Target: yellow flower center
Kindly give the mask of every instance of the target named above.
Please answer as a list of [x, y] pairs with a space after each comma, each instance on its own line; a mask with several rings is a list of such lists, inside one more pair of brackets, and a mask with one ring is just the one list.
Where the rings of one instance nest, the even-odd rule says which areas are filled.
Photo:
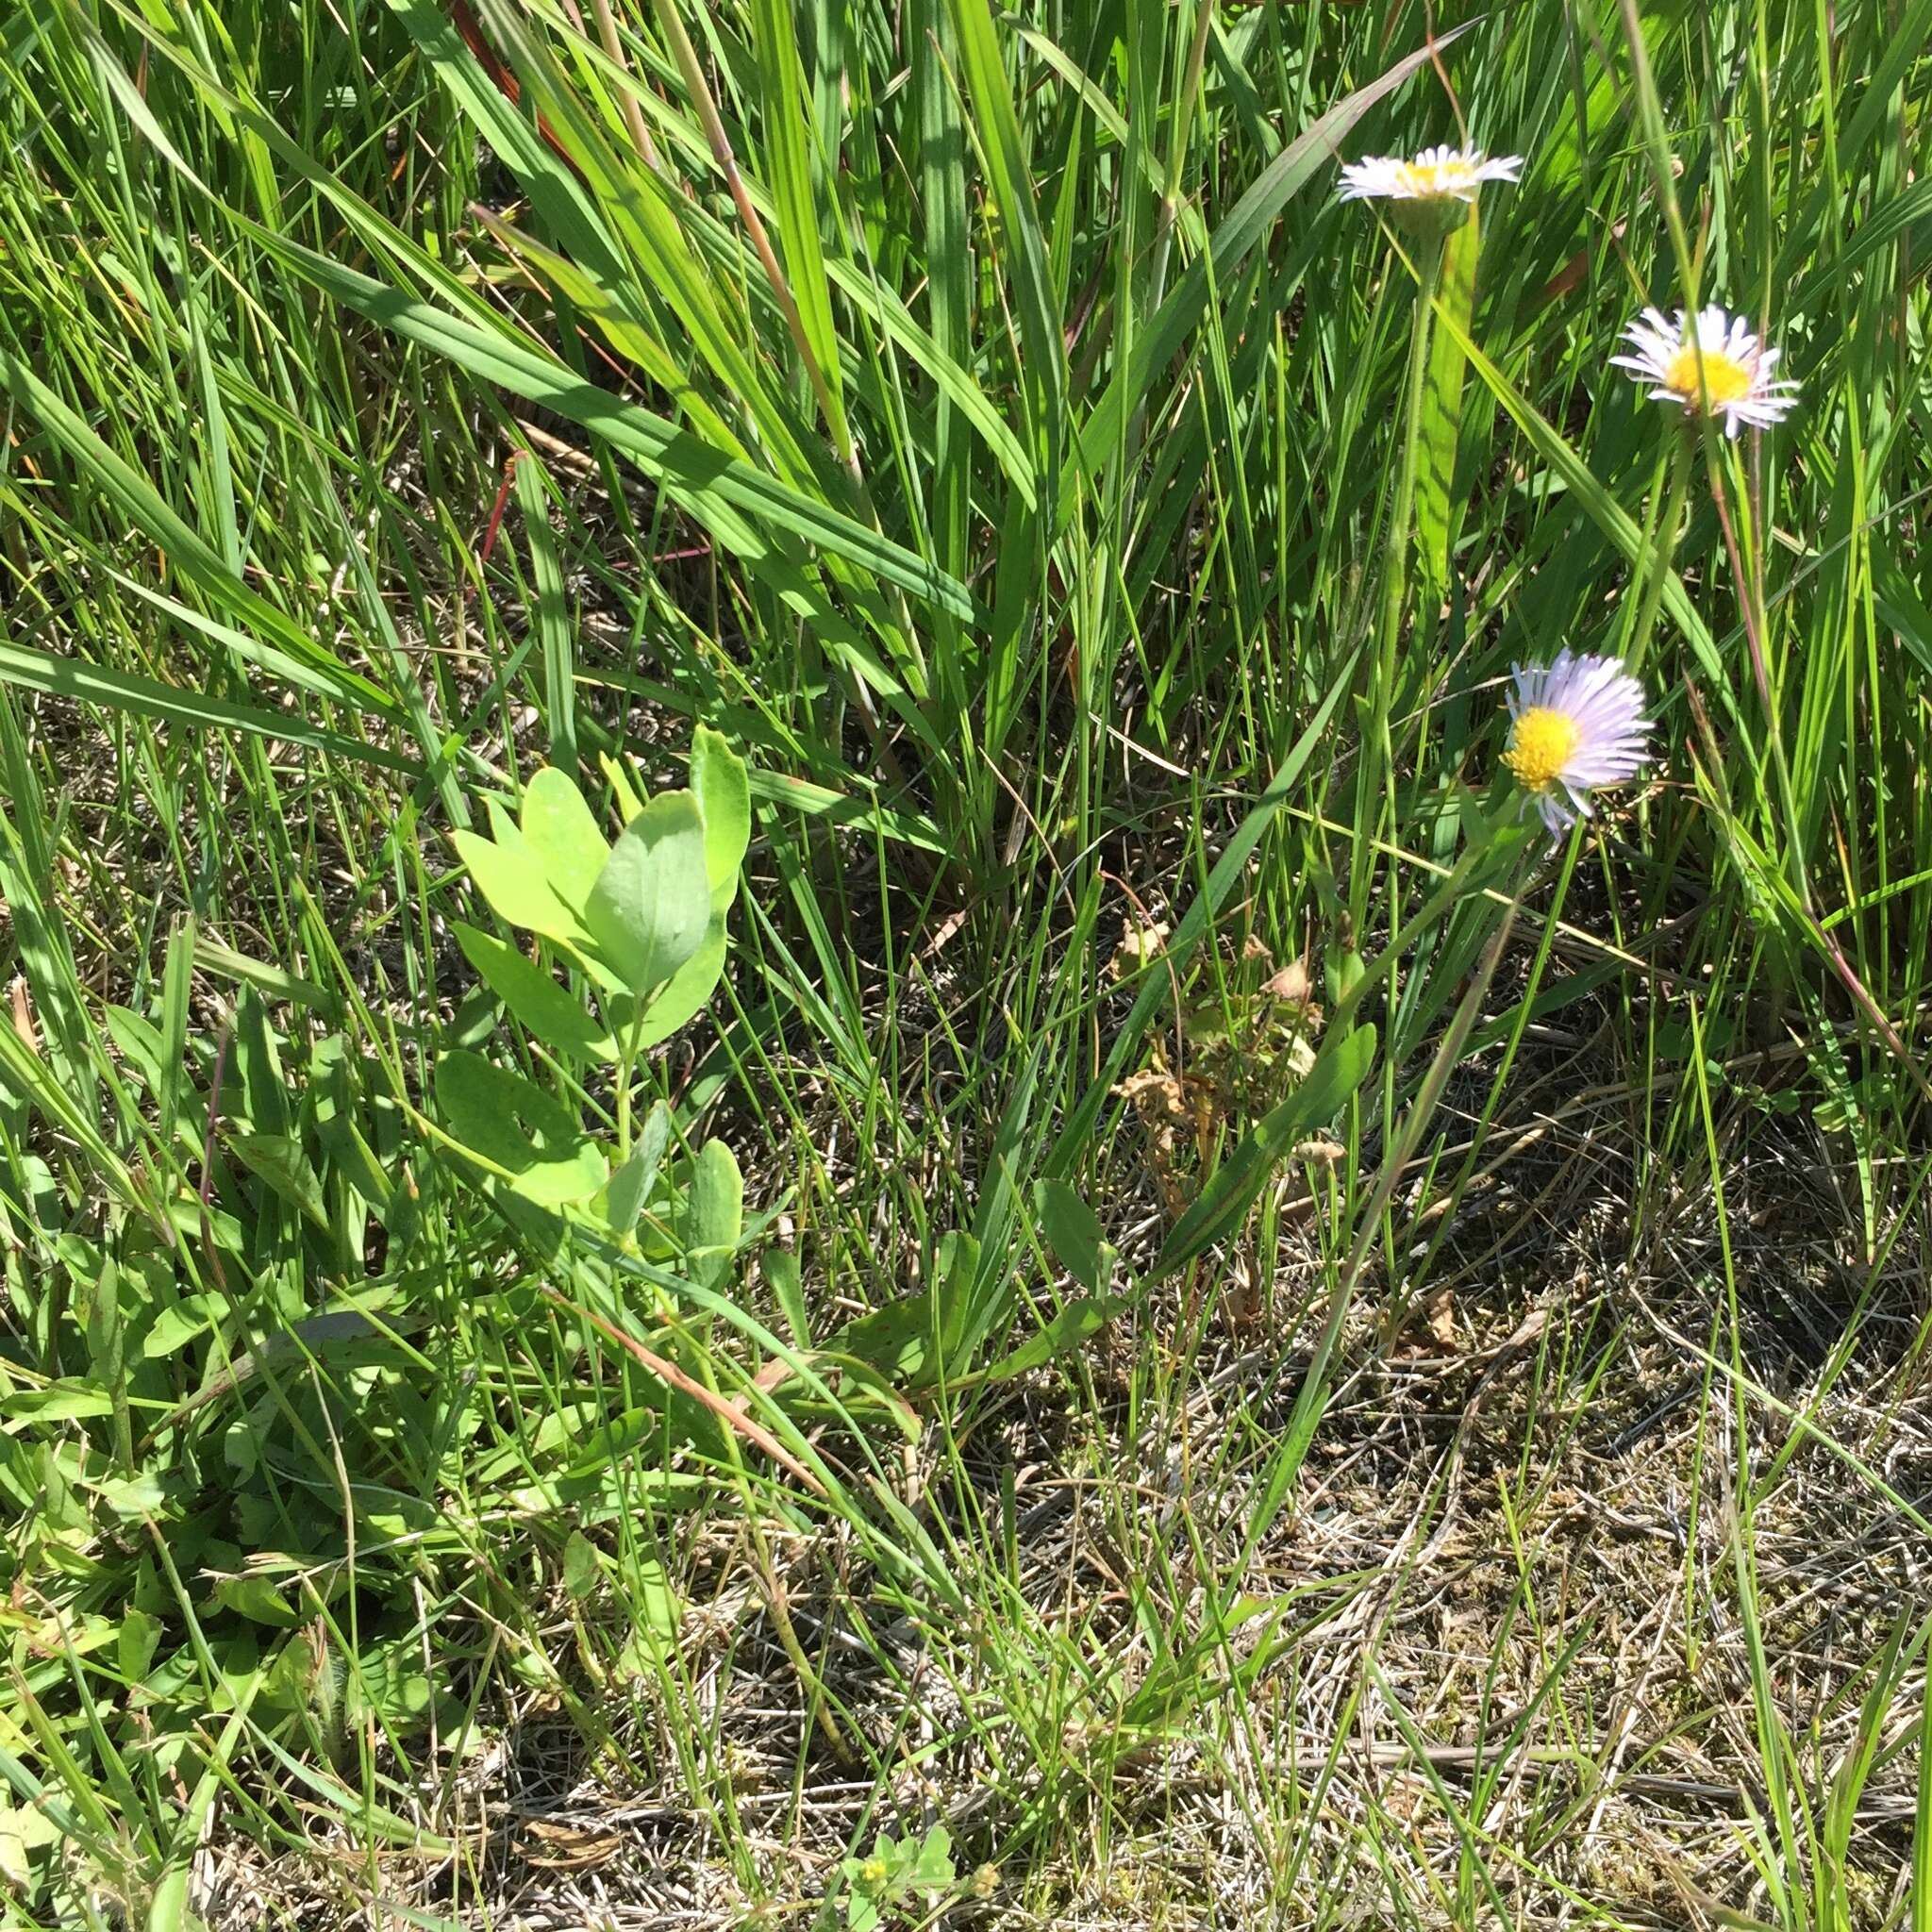
[[1702, 354], [1701, 387], [1699, 354], [1695, 344], [1685, 344], [1672, 358], [1663, 375], [1663, 386], [1695, 407], [1706, 394], [1712, 408], [1720, 408], [1741, 400], [1750, 394], [1754, 382], [1754, 370], [1722, 350], [1706, 349]]
[[1518, 717], [1503, 758], [1520, 784], [1532, 792], [1545, 791], [1557, 778], [1577, 749], [1582, 736], [1576, 722], [1567, 714], [1545, 707], [1531, 707]]
[[1457, 194], [1469, 187], [1471, 171], [1466, 162], [1457, 160], [1444, 162], [1404, 162], [1399, 171], [1400, 180], [1408, 192], [1419, 197], [1441, 197]]

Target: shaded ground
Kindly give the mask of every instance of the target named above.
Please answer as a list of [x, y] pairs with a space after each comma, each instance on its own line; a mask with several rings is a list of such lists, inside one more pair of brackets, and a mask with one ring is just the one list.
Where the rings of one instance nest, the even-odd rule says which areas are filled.
[[[830, 1541], [783, 1549], [790, 1611], [860, 1749], [842, 1760], [807, 1707], [739, 1532], [721, 1524], [691, 1543], [677, 1709], [642, 1679], [598, 1701], [611, 1735], [594, 1757], [551, 1699], [509, 1714], [414, 1814], [452, 1850], [249, 1865], [219, 1839], [205, 1857], [200, 1890], [218, 1924], [370, 1924], [415, 1910], [515, 1927], [808, 1924], [846, 1853], [882, 1828], [949, 1827], [960, 1877], [998, 1861], [946, 1922], [1071, 1927], [1450, 1923], [1739, 1924], [1763, 1914], [1763, 1872], [1843, 1858], [1857, 1924], [1890, 1924], [1906, 1897], [1924, 1655], [1907, 1642], [1923, 1616], [1932, 1473], [1924, 1224], [1902, 1229], [1874, 1271], [1836, 1212], [1832, 1144], [1807, 1126], [1760, 1122], [1724, 1175], [1736, 1319], [1710, 1192], [1686, 1190], [1632, 1220], [1632, 1169], [1611, 1102], [1582, 1103], [1572, 1056], [1491, 1136], [1519, 1151], [1464, 1208], [1431, 1280], [1455, 1284], [1391, 1338], [1379, 1283], [1357, 1308], [1313, 1457], [1255, 1549], [1241, 1548], [1322, 1309], [1304, 1310], [1318, 1229], [1304, 1224], [1238, 1323], [1211, 1314], [1191, 1357], [1158, 1377], [1201, 1305], [1181, 1293], [1099, 1339], [1072, 1380], [1047, 1374], [968, 1411], [958, 1460], [916, 1451], [902, 1491], [950, 1543], [974, 1617], [856, 1621], [843, 1589], [866, 1585]], [[1773, 1777], [1815, 1839], [1781, 1847]], [[681, 1763], [675, 1737], [701, 1738], [704, 1761]]]

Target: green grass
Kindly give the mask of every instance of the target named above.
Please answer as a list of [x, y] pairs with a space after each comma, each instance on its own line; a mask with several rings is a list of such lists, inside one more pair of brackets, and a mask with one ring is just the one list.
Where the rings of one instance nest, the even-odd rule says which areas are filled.
[[[595, 4], [29, 1], [0, 17], [0, 1491], [5, 1507], [0, 1917], [17, 1926], [582, 1923], [1722, 1925], [1810, 1932], [1932, 1925], [1926, 1620], [1932, 579], [1925, 555], [1931, 3], [1424, 6]], [[613, 834], [634, 798], [680, 787], [701, 724], [745, 759], [753, 817], [723, 984], [633, 1080], [498, 1009], [455, 924], [527, 945], [458, 853], [547, 763], [574, 774]], [[1653, 765], [1554, 852], [1498, 767], [1507, 675], [1562, 646], [1625, 657], [1653, 694]], [[1637, 309], [1718, 301], [1764, 325], [1803, 401], [1763, 439], [1695, 434], [1607, 363]], [[595, 1166], [662, 1137], [636, 1226], [597, 1201], [540, 1212], [436, 1078], [457, 1051], [491, 1059]], [[1459, 139], [1525, 159], [1444, 255], [1335, 193], [1337, 160]], [[598, 983], [568, 941], [548, 945], [574, 1003]]]

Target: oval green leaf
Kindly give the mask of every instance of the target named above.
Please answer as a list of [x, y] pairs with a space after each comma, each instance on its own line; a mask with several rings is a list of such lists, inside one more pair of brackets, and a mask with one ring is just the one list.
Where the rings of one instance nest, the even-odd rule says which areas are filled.
[[576, 1059], [614, 1060], [617, 1052], [610, 1035], [591, 1017], [579, 1001], [551, 976], [512, 946], [459, 921], [450, 923], [466, 958], [515, 1019], [540, 1042], [560, 1055]]
[[701, 724], [696, 730], [690, 763], [691, 789], [697, 799], [704, 824], [706, 865], [713, 911], [722, 913], [732, 904], [750, 835], [750, 797], [746, 767], [721, 733]]
[[542, 870], [551, 891], [579, 915], [608, 857], [609, 844], [578, 788], [561, 769], [548, 765], [536, 772], [525, 788], [522, 812], [522, 829], [525, 846]]
[[605, 961], [633, 991], [642, 994], [665, 984], [702, 945], [712, 915], [703, 822], [696, 799], [687, 791], [655, 797], [626, 826], [615, 843], [584, 908], [584, 923]]
[[594, 1143], [582, 1131], [577, 1119], [550, 1095], [528, 1081], [465, 1051], [447, 1054], [437, 1068], [437, 1094], [456, 1140], [499, 1173], [515, 1193], [537, 1206], [553, 1207], [586, 1199], [603, 1187], [608, 1177], [605, 1160]]

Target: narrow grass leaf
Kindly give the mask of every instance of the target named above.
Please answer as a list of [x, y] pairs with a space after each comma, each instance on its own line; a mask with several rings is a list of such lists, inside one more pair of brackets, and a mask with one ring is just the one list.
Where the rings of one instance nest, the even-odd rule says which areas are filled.
[[550, 520], [549, 495], [541, 465], [527, 458], [516, 467], [515, 485], [528, 541], [535, 597], [532, 622], [541, 646], [545, 724], [548, 731], [551, 759], [565, 773], [574, 774], [578, 767], [575, 685], [575, 656], [566, 606], [563, 577]]
[[1367, 1077], [1374, 1058], [1378, 1034], [1373, 1024], [1365, 1024], [1324, 1044], [1310, 1072], [1291, 1095], [1269, 1112], [1239, 1143], [1174, 1228], [1147, 1275], [1156, 1281], [1175, 1271], [1237, 1229], [1277, 1165], [1300, 1141], [1333, 1119]]
[[1158, 1008], [1170, 994], [1197, 947], [1210, 932], [1220, 909], [1247, 874], [1249, 858], [1279, 811], [1296, 791], [1318, 748], [1324, 744], [1334, 714], [1348, 688], [1359, 650], [1351, 652], [1259, 799], [1240, 824], [1214, 863], [1204, 887], [1172, 934], [1162, 958], [1143, 975], [1131, 1008], [1109, 1048], [1107, 1059], [1057, 1138], [1044, 1168], [1049, 1174], [1063, 1177], [1089, 1154], [1098, 1119]]
[[260, 242], [325, 292], [370, 319], [430, 349], [480, 378], [571, 419], [635, 458], [727, 547], [756, 560], [771, 554], [772, 540], [736, 512], [744, 511], [771, 529], [817, 544], [965, 619], [974, 616], [974, 603], [965, 587], [913, 553], [822, 501], [728, 458], [657, 415], [605, 391], [499, 332], [489, 331], [389, 287], [296, 243], [263, 231]]
[[366, 677], [348, 669], [320, 646], [299, 625], [240, 581], [223, 558], [167, 504], [152, 484], [107, 446], [68, 405], [9, 350], [0, 345], [0, 380], [42, 425], [54, 442], [122, 512], [146, 531], [182, 575], [244, 624], [260, 631], [320, 676], [338, 700], [357, 709], [390, 718], [398, 715], [395, 701]]
[[1033, 458], [1049, 499], [1056, 493], [1065, 417], [1066, 375], [1064, 336], [1048, 266], [1047, 248], [1000, 45], [987, 0], [951, 0], [951, 14], [993, 198], [1000, 213], [1007, 264], [1023, 348], [1022, 385], [1027, 400]]
[[814, 190], [807, 116], [808, 96], [790, 0], [751, 0], [751, 27], [761, 86], [766, 162], [788, 281], [805, 337], [825, 380], [832, 411], [830, 426], [837, 446], [848, 441], [839, 358]]
[[[1084, 465], [1097, 474], [1115, 448], [1128, 417], [1145, 401], [1157, 372], [1167, 367], [1205, 315], [1215, 280], [1225, 284], [1288, 203], [1322, 166], [1335, 158], [1341, 140], [1366, 111], [1470, 29], [1471, 22], [1436, 36], [1432, 43], [1403, 58], [1377, 78], [1339, 102], [1283, 148], [1240, 199], [1207, 244], [1207, 259], [1193, 262], [1136, 341], [1132, 360], [1118, 372], [1081, 432]], [[1066, 484], [1059, 497], [1061, 524], [1073, 513], [1072, 482]]]

